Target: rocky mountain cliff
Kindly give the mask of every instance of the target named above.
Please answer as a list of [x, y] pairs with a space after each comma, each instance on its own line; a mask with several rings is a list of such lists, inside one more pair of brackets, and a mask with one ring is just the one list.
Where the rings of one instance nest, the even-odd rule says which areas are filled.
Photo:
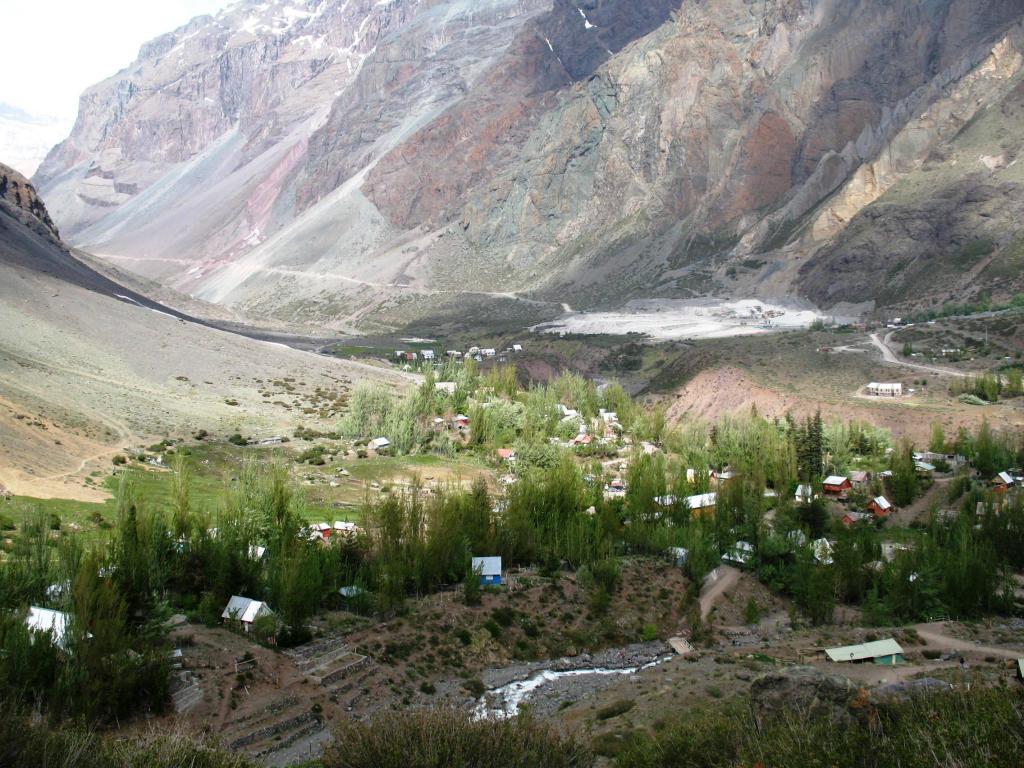
[[461, 310], [471, 298], [533, 317], [558, 312], [564, 301], [579, 306], [611, 305], [638, 296], [682, 297], [710, 293], [769, 297], [802, 296], [822, 306], [865, 310], [1020, 290], [1020, 107], [1024, 60], [1024, 10], [1018, 0], [760, 0], [244, 0], [215, 17], [203, 17], [144, 46], [133, 66], [84, 93], [75, 130], [46, 160], [35, 178], [67, 237], [80, 246], [202, 298], [281, 318], [344, 324], [396, 323]]
[[6, 165], [0, 163], [0, 204], [10, 216], [17, 218], [30, 227], [54, 240], [59, 241], [60, 235], [43, 201], [32, 184], [22, 175]]

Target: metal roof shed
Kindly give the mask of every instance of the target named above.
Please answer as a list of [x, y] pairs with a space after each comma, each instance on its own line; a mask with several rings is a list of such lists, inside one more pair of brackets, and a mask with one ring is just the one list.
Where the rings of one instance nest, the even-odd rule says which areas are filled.
[[903, 661], [903, 649], [895, 639], [889, 638], [881, 640], [855, 645], [826, 649], [825, 653], [832, 662], [851, 662], [855, 663], [869, 661], [877, 664], [894, 666]]

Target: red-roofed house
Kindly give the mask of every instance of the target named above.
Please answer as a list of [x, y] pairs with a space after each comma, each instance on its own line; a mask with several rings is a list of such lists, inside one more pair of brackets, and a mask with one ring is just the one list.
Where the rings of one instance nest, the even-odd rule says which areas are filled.
[[852, 484], [849, 478], [833, 475], [824, 479], [822, 487], [825, 494], [841, 498], [845, 498], [846, 494], [852, 489]]
[[868, 509], [878, 518], [885, 518], [889, 516], [893, 510], [892, 505], [884, 496], [878, 496], [871, 500], [868, 505]]

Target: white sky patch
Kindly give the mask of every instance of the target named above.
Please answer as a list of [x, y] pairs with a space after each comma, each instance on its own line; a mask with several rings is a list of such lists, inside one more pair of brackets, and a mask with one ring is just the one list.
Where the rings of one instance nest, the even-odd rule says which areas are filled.
[[88, 87], [115, 74], [135, 59], [142, 44], [179, 27], [198, 15], [215, 13], [229, 4], [229, 0], [165, 0], [141, 3], [136, 0], [40, 0], [33, 2], [2, 1], [5, 61], [33, 61], [31, 77], [0, 76], [0, 101], [20, 108], [33, 115], [50, 115], [70, 123], [76, 117], [79, 95]]

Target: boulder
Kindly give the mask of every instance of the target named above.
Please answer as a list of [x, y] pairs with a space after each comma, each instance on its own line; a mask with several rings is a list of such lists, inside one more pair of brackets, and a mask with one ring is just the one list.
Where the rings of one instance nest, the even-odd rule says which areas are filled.
[[825, 674], [811, 667], [789, 667], [769, 672], [752, 682], [750, 694], [752, 711], [759, 728], [765, 721], [781, 716], [806, 720], [811, 718], [830, 717], [836, 725], [847, 724], [853, 720], [848, 705], [859, 689], [845, 677]]

